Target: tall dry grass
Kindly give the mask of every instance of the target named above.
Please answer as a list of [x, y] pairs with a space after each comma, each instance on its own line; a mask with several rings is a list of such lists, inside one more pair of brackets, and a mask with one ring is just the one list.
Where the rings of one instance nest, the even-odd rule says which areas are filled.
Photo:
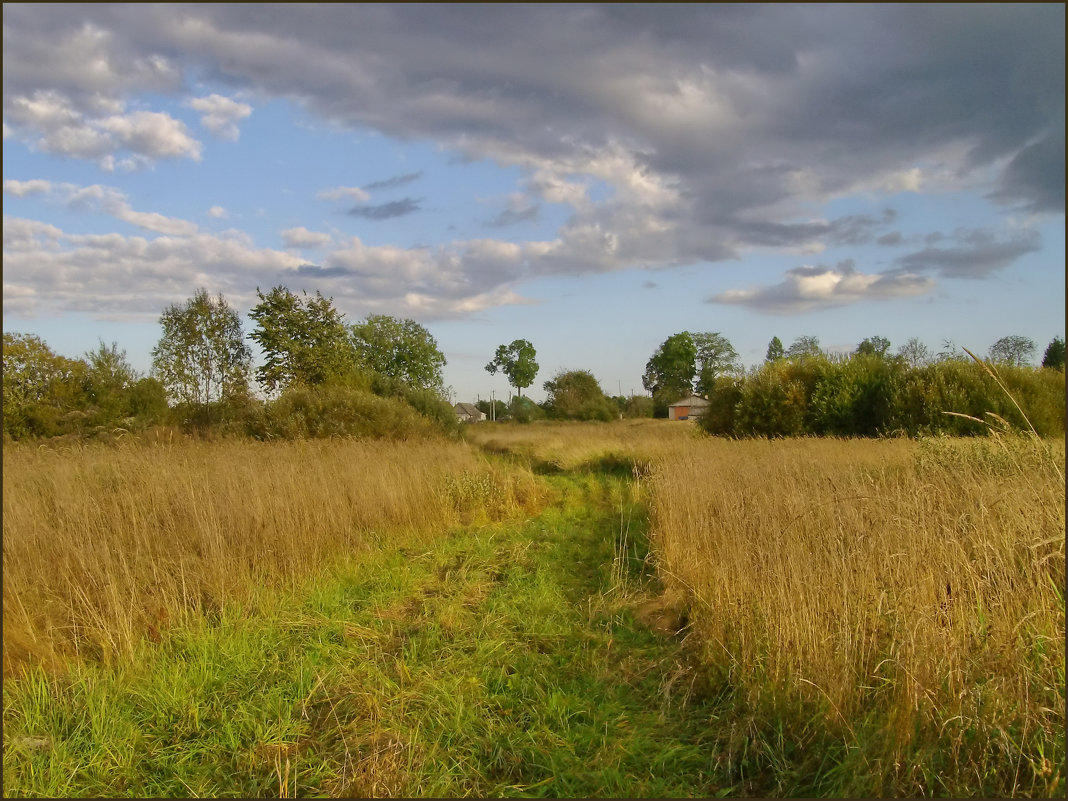
[[[798, 702], [824, 708], [820, 725], [839, 734], [848, 747], [865, 751], [863, 769], [882, 776], [863, 793], [959, 792], [968, 787], [1041, 794], [1063, 775], [1064, 743], [1065, 532], [1064, 443], [1002, 436], [984, 440], [709, 440], [658, 462], [648, 482], [653, 547], [665, 576], [693, 592], [693, 628], [708, 645], [710, 661], [726, 666], [727, 682], [748, 692], [754, 705]], [[946, 760], [940, 786], [920, 766]], [[861, 747], [857, 729], [866, 720], [876, 733]]]
[[633, 419], [608, 423], [596, 422], [540, 421], [527, 424], [507, 423], [480, 423], [467, 426], [463, 437], [490, 452], [510, 453], [558, 470], [569, 470], [584, 466], [598, 466], [610, 461], [646, 463], [656, 457], [672, 453], [689, 443], [707, 438], [692, 422], [671, 421], [648, 419]]
[[24, 662], [52, 662], [71, 653], [108, 658], [184, 615], [218, 614], [225, 604], [254, 604], [257, 593], [288, 587], [384, 540], [416, 542], [451, 526], [481, 518], [501, 518], [539, 503], [530, 471], [493, 465], [471, 447], [452, 441], [370, 442], [337, 439], [280, 443], [232, 441], [150, 445], [127, 440], [111, 445], [71, 445], [55, 448], [7, 444], [3, 450], [3, 662], [5, 675]]

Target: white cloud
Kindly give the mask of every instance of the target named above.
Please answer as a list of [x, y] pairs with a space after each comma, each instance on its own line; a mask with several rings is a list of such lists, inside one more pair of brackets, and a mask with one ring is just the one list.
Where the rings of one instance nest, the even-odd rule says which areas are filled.
[[17, 197], [25, 197], [31, 195], [51, 192], [52, 185], [49, 181], [37, 179], [27, 181], [9, 180], [3, 181], [3, 191]]
[[[44, 152], [76, 158], [97, 160], [104, 171], [113, 171], [117, 165], [124, 169], [135, 169], [161, 158], [189, 158], [199, 162], [203, 145], [191, 136], [184, 123], [163, 112], [138, 111], [127, 114], [115, 113], [105, 116], [90, 116], [80, 111], [72, 101], [55, 90], [44, 90], [25, 96], [16, 96], [6, 103], [5, 113], [11, 122], [11, 136], [24, 139], [32, 146]], [[131, 155], [117, 163], [116, 156], [125, 150]], [[104, 109], [116, 110], [116, 104], [98, 104]]]
[[856, 271], [851, 262], [844, 262], [835, 267], [821, 266], [804, 266], [788, 271], [783, 281], [773, 286], [727, 291], [708, 298], [709, 303], [746, 306], [756, 311], [775, 314], [795, 314], [813, 310], [834, 307], [871, 299], [885, 299], [915, 296], [929, 292], [936, 285], [932, 279], [912, 273], [865, 274]]
[[144, 229], [167, 235], [190, 235], [198, 230], [194, 223], [154, 212], [137, 211], [131, 207], [124, 193], [115, 188], [100, 185], [80, 186], [68, 183], [54, 184], [41, 178], [28, 181], [4, 181], [3, 192], [19, 197], [35, 194], [42, 194], [58, 198], [71, 210], [102, 213]]
[[154, 318], [168, 304], [189, 296], [200, 285], [212, 292], [223, 292], [232, 303], [254, 303], [254, 286], [262, 275], [270, 281], [297, 268], [303, 262], [297, 256], [270, 249], [255, 248], [238, 237], [199, 233], [160, 236], [154, 239], [118, 234], [69, 234], [49, 225], [28, 219], [4, 218], [4, 310], [27, 314], [75, 310], [128, 319]]
[[115, 115], [99, 121], [99, 127], [113, 134], [121, 145], [135, 153], [154, 158], [188, 157], [198, 162], [201, 158], [202, 144], [190, 135], [184, 123], [163, 112], [138, 111], [127, 115]]
[[239, 130], [238, 123], [249, 116], [253, 110], [250, 105], [213, 93], [206, 97], [192, 99], [186, 102], [187, 106], [201, 113], [201, 123], [213, 133], [221, 138], [235, 142], [239, 137]]
[[333, 240], [329, 234], [311, 231], [302, 226], [284, 230], [280, 233], [286, 247], [292, 249], [325, 247]]
[[217, 219], [227, 219], [229, 215], [227, 210], [223, 207], [216, 205], [210, 208], [207, 213], [211, 217]]
[[337, 186], [332, 188], [320, 190], [316, 195], [317, 199], [330, 200], [336, 200], [344, 198], [352, 198], [361, 202], [367, 202], [370, 198], [370, 194], [364, 190], [358, 187]]

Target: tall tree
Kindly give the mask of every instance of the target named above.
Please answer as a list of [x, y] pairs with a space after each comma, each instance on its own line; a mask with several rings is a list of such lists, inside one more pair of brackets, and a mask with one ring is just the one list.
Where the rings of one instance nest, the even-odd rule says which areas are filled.
[[818, 340], [817, 336], [801, 336], [794, 341], [785, 352], [785, 357], [788, 358], [801, 360], [819, 356], [823, 353]]
[[888, 339], [880, 336], [874, 336], [863, 339], [859, 344], [855, 351], [855, 355], [871, 355], [882, 356], [886, 355], [891, 343]]
[[543, 385], [548, 395], [546, 404], [554, 417], [567, 419], [596, 420], [608, 421], [618, 416], [618, 411], [612, 401], [606, 397], [598, 382], [591, 372], [583, 370], [559, 371], [554, 378]]
[[696, 348], [695, 366], [696, 370], [696, 387], [698, 392], [708, 395], [713, 391], [716, 379], [719, 375], [737, 372], [740, 366], [738, 353], [728, 339], [718, 332], [699, 332], [690, 334]]
[[692, 393], [698, 353], [696, 344], [691, 334], [685, 331], [668, 337], [647, 362], [642, 381], [644, 388], [652, 393], [659, 403], [670, 403]]
[[765, 358], [765, 362], [774, 362], [784, 358], [784, 350], [782, 342], [777, 336], [773, 336], [768, 345]]
[[1033, 340], [1019, 335], [1010, 335], [1000, 339], [991, 346], [988, 353], [988, 357], [991, 361], [1019, 366], [1029, 363], [1036, 350], [1036, 346]]
[[168, 306], [159, 320], [164, 333], [153, 351], [153, 371], [172, 397], [181, 402], [203, 404], [247, 393], [251, 362], [251, 351], [245, 343], [239, 315], [225, 300], [221, 294], [212, 299], [204, 289], [199, 289], [187, 303]]
[[86, 353], [84, 359], [88, 366], [87, 389], [91, 401], [97, 409], [101, 423], [114, 422], [128, 414], [130, 403], [129, 392], [138, 379], [138, 375], [127, 359], [125, 350], [120, 350], [114, 341], [109, 347], [101, 340], [97, 349]]
[[84, 361], [68, 359], [53, 352], [42, 339], [34, 335], [4, 332], [3, 337], [3, 430], [14, 438], [30, 435], [48, 435], [54, 433], [55, 422], [62, 413], [83, 408], [89, 403], [86, 391], [88, 368]]
[[260, 301], [248, 314], [258, 325], [248, 336], [263, 350], [265, 362], [256, 372], [258, 382], [267, 392], [272, 393], [292, 385], [318, 385], [340, 380], [355, 370], [355, 352], [341, 313], [332, 306], [332, 299], [325, 298], [317, 291], [313, 298], [304, 292], [299, 297], [283, 286], [276, 286], [267, 295], [256, 289]]
[[442, 393], [443, 389], [442, 369], [446, 363], [446, 358], [439, 349], [436, 341], [427, 329], [410, 319], [401, 320], [385, 315], [369, 315], [364, 322], [351, 326], [351, 336], [357, 359], [363, 365], [378, 374], [401, 380], [410, 386]]
[[917, 368], [925, 365], [931, 362], [932, 358], [930, 351], [926, 345], [917, 337], [911, 337], [898, 349], [898, 354], [907, 365], [912, 368]]
[[518, 339], [507, 345], [499, 346], [492, 361], [484, 367], [493, 376], [500, 370], [508, 377], [509, 383], [517, 389], [517, 393], [522, 396], [522, 389], [532, 384], [540, 366], [535, 362], [536, 352], [532, 344], [528, 340]]
[[1041, 366], [1063, 370], [1065, 369], [1065, 340], [1060, 337], [1055, 337], [1046, 348]]

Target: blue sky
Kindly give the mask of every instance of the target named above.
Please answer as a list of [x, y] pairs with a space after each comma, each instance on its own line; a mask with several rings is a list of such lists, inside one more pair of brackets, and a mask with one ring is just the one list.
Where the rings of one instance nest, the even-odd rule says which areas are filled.
[[1064, 335], [1064, 6], [253, 6], [4, 5], [4, 332], [34, 333], [67, 357], [115, 340], [139, 370], [149, 371], [161, 310], [205, 287], [247, 315], [259, 286], [323, 292], [353, 323], [372, 313], [415, 319], [430, 330], [448, 359], [444, 377], [458, 401], [509, 393], [507, 380], [484, 371], [497, 346], [521, 337], [534, 343], [541, 369], [529, 395], [544, 398], [541, 384], [562, 369], [590, 369], [609, 394], [639, 392], [645, 363], [662, 341], [681, 330], [721, 332], [750, 366], [762, 361], [769, 339], [814, 335], [827, 350], [849, 350], [868, 335], [885, 336], [895, 349], [914, 336], [938, 353], [946, 339], [983, 354], [1002, 335], [1024, 334], [1037, 344], [1036, 361], [1052, 337]]

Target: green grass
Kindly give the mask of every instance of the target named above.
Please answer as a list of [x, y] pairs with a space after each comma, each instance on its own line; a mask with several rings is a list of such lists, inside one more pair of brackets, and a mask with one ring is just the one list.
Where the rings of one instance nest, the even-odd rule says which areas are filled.
[[[643, 583], [641, 519], [619, 478], [587, 474], [548, 478], [561, 502], [533, 521], [466, 529], [427, 549], [394, 548], [290, 597], [263, 599], [256, 610], [230, 609], [192, 629], [169, 629], [124, 667], [80, 666], [52, 678], [39, 671], [6, 683], [4, 697], [4, 795], [13, 796], [690, 796], [732, 791], [718, 783], [709, 708], [679, 640], [660, 638], [636, 622], [630, 608]], [[621, 529], [633, 546], [626, 571], [613, 568]]]

